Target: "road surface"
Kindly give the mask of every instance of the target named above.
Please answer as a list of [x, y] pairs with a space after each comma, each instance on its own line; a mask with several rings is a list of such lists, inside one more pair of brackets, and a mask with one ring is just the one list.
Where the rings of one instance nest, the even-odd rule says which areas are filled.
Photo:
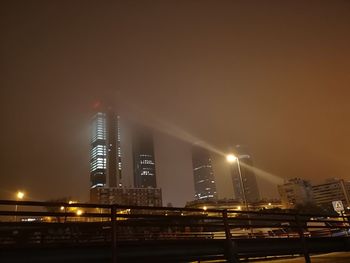
[[[320, 255], [317, 255], [311, 256], [311, 262], [314, 263], [349, 263], [350, 261], [350, 252], [337, 252], [333, 253], [329, 253]], [[303, 257], [298, 257], [296, 258], [287, 259], [269, 260], [260, 261], [258, 262], [278, 263], [303, 263], [305, 262]]]

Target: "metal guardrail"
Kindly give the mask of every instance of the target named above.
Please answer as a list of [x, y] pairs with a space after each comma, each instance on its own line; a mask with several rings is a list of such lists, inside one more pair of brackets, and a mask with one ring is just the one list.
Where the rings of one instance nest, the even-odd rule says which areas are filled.
[[[191, 242], [188, 244], [218, 244], [225, 249], [209, 252], [214, 255], [207, 255], [208, 258], [217, 257], [224, 257], [230, 262], [238, 262], [243, 254], [240, 247], [245, 241], [258, 244], [256, 240], [274, 240], [278, 238], [282, 240], [289, 239], [301, 242], [299, 253], [303, 254], [306, 262], [310, 262], [309, 249], [309, 240], [317, 238], [347, 237], [349, 232], [348, 218], [344, 216], [286, 213], [281, 213], [211, 209], [206, 210], [189, 208], [156, 207], [110, 205], [75, 203], [0, 200], [0, 245], [3, 249], [34, 248], [66, 247], [111, 246], [112, 263], [115, 263], [124, 252], [118, 250], [129, 242], [152, 242], [156, 244], [166, 244], [163, 242]], [[245, 257], [250, 257], [246, 252]], [[16, 205], [17, 211], [13, 210]]]

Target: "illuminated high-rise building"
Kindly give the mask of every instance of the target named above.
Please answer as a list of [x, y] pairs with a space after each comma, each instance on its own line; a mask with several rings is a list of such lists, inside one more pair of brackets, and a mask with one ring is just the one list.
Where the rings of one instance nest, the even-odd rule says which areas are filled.
[[108, 186], [111, 187], [122, 187], [121, 178], [121, 174], [122, 170], [121, 159], [120, 134], [120, 117], [113, 111], [111, 109], [101, 110], [99, 106], [95, 106], [99, 109], [92, 118], [92, 126], [90, 158], [90, 172], [91, 188]]
[[[242, 182], [240, 177], [238, 167], [236, 162], [231, 165], [231, 173], [234, 193], [237, 200], [244, 201], [244, 196], [245, 195], [247, 203], [252, 203], [260, 201], [260, 195], [256, 177], [253, 167], [253, 161], [250, 155], [245, 146], [237, 145], [235, 149], [236, 156], [239, 158], [240, 163], [240, 167], [242, 178]], [[241, 184], [243, 182], [244, 195], [243, 195]]]
[[205, 149], [200, 147], [194, 146], [192, 150], [192, 156], [193, 174], [194, 178], [195, 196], [195, 200], [210, 199], [217, 199], [217, 194], [216, 187], [210, 153]]
[[152, 131], [145, 127], [134, 129], [132, 141], [133, 162], [134, 166], [134, 188], [157, 188], [156, 177], [156, 170], [155, 161], [153, 140], [153, 136]]
[[[160, 188], [156, 188], [156, 174], [152, 132], [143, 127], [132, 132], [132, 151], [134, 167], [134, 187], [127, 183], [129, 176], [125, 176], [129, 171], [127, 165], [122, 179], [121, 129], [120, 116], [110, 108], [104, 109], [99, 104], [95, 106], [97, 110], [92, 119], [92, 126], [90, 168], [91, 187], [90, 190], [90, 201], [95, 203], [110, 204], [132, 205], [153, 206], [162, 206], [162, 193]], [[123, 148], [126, 155], [126, 159], [129, 159], [127, 143], [128, 141], [127, 130], [134, 126], [129, 122], [123, 122]]]

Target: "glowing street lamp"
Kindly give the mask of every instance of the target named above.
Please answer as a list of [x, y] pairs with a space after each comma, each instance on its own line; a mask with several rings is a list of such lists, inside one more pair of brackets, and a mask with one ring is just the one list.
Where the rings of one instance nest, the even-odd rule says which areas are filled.
[[18, 200], [22, 200], [23, 199], [25, 194], [23, 193], [25, 192], [19, 191], [18, 191], [16, 195]]
[[76, 214], [77, 216], [81, 216], [83, 213], [83, 211], [79, 209], [79, 210], [76, 211]]
[[[16, 196], [16, 200], [18, 201], [23, 199], [25, 195], [23, 191], [17, 191]], [[15, 221], [17, 221], [17, 214], [18, 210], [18, 206], [16, 203], [15, 210], [16, 214], [15, 217]]]
[[226, 156], [226, 160], [230, 163], [233, 163], [237, 161], [238, 159], [235, 155], [231, 154], [229, 154]]
[[207, 210], [207, 206], [203, 206], [202, 208], [203, 210], [202, 214], [206, 214], [205, 213]]
[[246, 211], [248, 211], [249, 210], [248, 203], [247, 203], [245, 191], [244, 186], [242, 175], [241, 171], [240, 162], [239, 158], [233, 154], [229, 154], [226, 156], [226, 160], [230, 163], [233, 164], [235, 161], [237, 164], [238, 170], [240, 181], [240, 185], [242, 193], [244, 205], [245, 205]]

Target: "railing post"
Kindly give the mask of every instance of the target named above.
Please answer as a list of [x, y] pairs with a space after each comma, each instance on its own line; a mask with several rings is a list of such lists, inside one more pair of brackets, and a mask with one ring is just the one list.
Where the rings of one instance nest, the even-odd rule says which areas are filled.
[[110, 210], [111, 212], [111, 237], [112, 259], [112, 263], [117, 263], [117, 234], [116, 215], [116, 206], [114, 205], [112, 205]]
[[343, 222], [347, 222], [347, 219], [346, 219], [344, 211], [341, 211], [341, 215]]
[[311, 263], [310, 255], [309, 254], [307, 245], [306, 240], [304, 234], [303, 228], [300, 222], [300, 219], [298, 214], [295, 215], [295, 220], [299, 234], [301, 240], [303, 253], [305, 259], [305, 263]]
[[224, 226], [225, 230], [226, 244], [226, 255], [228, 262], [233, 263], [237, 263], [240, 261], [238, 255], [237, 247], [234, 240], [232, 238], [228, 221], [227, 211], [225, 208], [222, 213]]

